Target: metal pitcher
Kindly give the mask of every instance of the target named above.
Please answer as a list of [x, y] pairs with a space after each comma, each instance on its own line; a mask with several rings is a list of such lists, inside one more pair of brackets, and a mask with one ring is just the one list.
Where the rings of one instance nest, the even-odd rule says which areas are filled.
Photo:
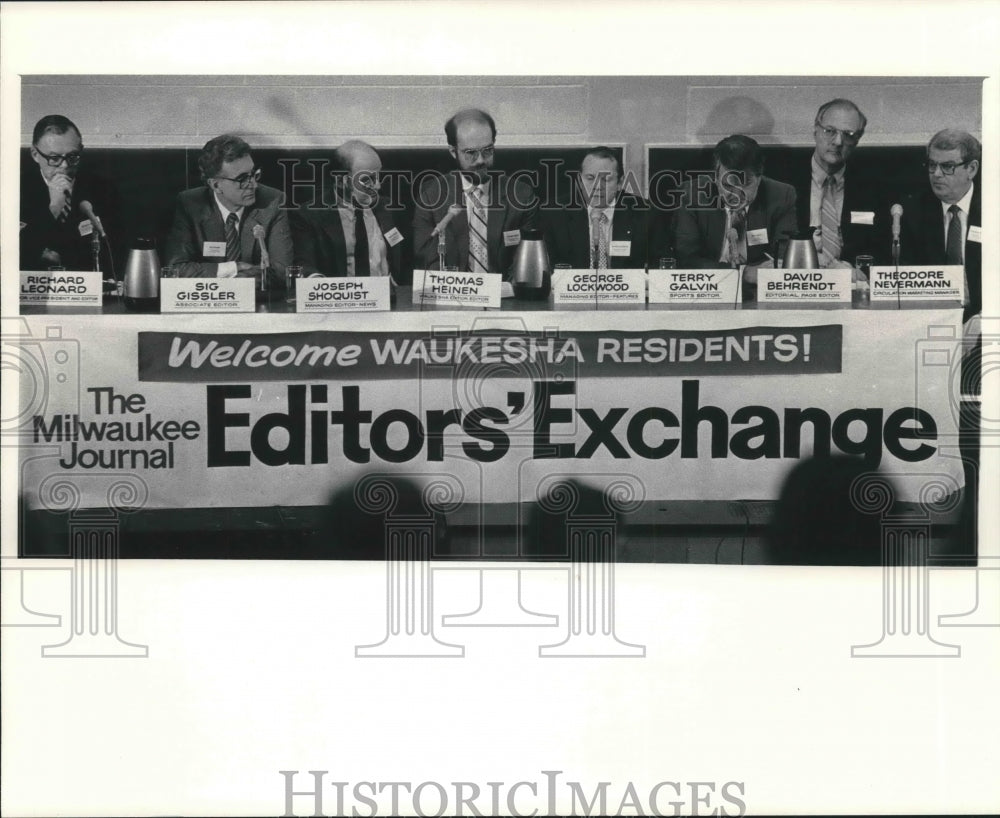
[[547, 250], [541, 230], [522, 230], [520, 243], [515, 254], [511, 277], [515, 297], [526, 300], [535, 300], [547, 298], [551, 287], [551, 267]]
[[124, 275], [124, 303], [127, 308], [138, 311], [158, 309], [159, 303], [159, 286], [160, 264], [153, 239], [137, 238], [128, 255]]
[[818, 255], [813, 237], [814, 227], [809, 227], [806, 231], [789, 240], [782, 256], [782, 268], [787, 269], [819, 269]]

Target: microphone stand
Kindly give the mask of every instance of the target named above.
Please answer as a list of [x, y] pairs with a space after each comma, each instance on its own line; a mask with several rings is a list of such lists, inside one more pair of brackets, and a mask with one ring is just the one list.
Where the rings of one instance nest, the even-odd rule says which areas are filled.
[[901, 299], [899, 275], [900, 239], [895, 236], [892, 240], [891, 252], [896, 275], [895, 279], [897, 299], [897, 309], [901, 310]]
[[93, 271], [100, 272], [100, 235], [95, 225], [92, 230], [91, 237], [91, 247], [93, 263]]
[[438, 234], [438, 249], [439, 271], [443, 272], [445, 269], [446, 245], [445, 231], [441, 230]]

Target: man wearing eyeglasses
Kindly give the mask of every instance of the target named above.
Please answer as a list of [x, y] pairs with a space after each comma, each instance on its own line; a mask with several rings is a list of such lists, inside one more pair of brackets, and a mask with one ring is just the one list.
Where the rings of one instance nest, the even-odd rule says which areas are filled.
[[[282, 192], [259, 183], [261, 172], [255, 168], [248, 144], [240, 137], [226, 134], [207, 141], [197, 161], [205, 186], [187, 190], [178, 195], [172, 226], [166, 243], [164, 263], [174, 266], [179, 277], [252, 277], [258, 280], [266, 273], [272, 287], [283, 287], [285, 269], [292, 261], [292, 242], [287, 212], [280, 208]], [[260, 240], [255, 235], [260, 232], [269, 257], [269, 269], [262, 272]]]
[[360, 140], [349, 140], [334, 152], [334, 170], [342, 181], [337, 187], [336, 207], [303, 208], [290, 215], [296, 264], [302, 265], [305, 276], [317, 275], [342, 277], [391, 276], [395, 283], [408, 283], [403, 271], [403, 237], [386, 202], [380, 198], [380, 177], [382, 162], [375, 149]]
[[820, 265], [824, 267], [850, 267], [858, 255], [877, 255], [876, 221], [884, 208], [874, 180], [848, 173], [848, 163], [865, 132], [867, 118], [853, 101], [838, 98], [823, 104], [816, 113], [813, 131], [815, 146], [808, 169], [789, 178], [796, 189], [798, 223], [801, 227], [812, 226]]
[[111, 185], [82, 168], [83, 144], [79, 128], [63, 115], [47, 115], [35, 124], [29, 153], [32, 163], [21, 168], [19, 266], [24, 271], [42, 271], [58, 266], [77, 271], [93, 269], [91, 236], [94, 226], [80, 208], [86, 202], [100, 221], [98, 234], [114, 236], [117, 213], [117, 197]]
[[413, 225], [415, 264], [425, 269], [439, 269], [439, 232], [445, 236], [445, 266], [473, 272], [509, 274], [523, 229], [535, 229], [538, 225], [538, 204], [533, 189], [523, 178], [492, 172], [495, 151], [496, 127], [493, 118], [486, 112], [476, 109], [468, 109], [456, 113], [444, 126], [451, 155], [457, 163], [457, 171], [447, 175], [429, 174], [417, 192]]
[[964, 265], [966, 282], [965, 321], [982, 311], [981, 186], [975, 183], [981, 163], [981, 144], [974, 136], [962, 130], [946, 129], [935, 134], [928, 143], [926, 166], [930, 189], [903, 199], [900, 250], [901, 262], [909, 264], [945, 264]]

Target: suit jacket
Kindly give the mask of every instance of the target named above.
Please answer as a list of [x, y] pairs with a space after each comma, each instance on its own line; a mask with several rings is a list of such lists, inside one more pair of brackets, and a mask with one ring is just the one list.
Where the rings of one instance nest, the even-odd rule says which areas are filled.
[[[890, 248], [883, 240], [884, 227], [882, 223], [886, 217], [887, 209], [875, 180], [854, 175], [848, 165], [844, 175], [844, 198], [840, 224], [843, 243], [840, 258], [852, 264], [857, 256], [863, 254], [872, 255], [880, 262], [888, 259]], [[796, 192], [797, 219], [799, 230], [805, 232], [810, 225], [810, 212], [812, 181], [812, 165], [811, 160], [798, 167], [792, 182]], [[851, 212], [874, 213], [874, 224], [852, 223]]]
[[[611, 256], [609, 247], [609, 267], [614, 268], [641, 268], [656, 267], [661, 243], [661, 236], [653, 234], [651, 227], [656, 221], [647, 201], [632, 195], [622, 195], [616, 203], [612, 223], [611, 241], [630, 241], [630, 253], [626, 256]], [[573, 206], [543, 213], [543, 222], [551, 264], [566, 263], [577, 269], [588, 269], [591, 265], [590, 228], [588, 210], [583, 206]]]
[[[900, 237], [900, 263], [918, 265], [945, 264], [946, 258], [944, 216], [941, 202], [929, 188], [921, 193], [904, 198]], [[968, 304], [965, 310], [965, 320], [982, 311], [982, 244], [967, 238], [964, 247], [965, 271], [968, 284]], [[969, 226], [982, 226], [981, 205], [981, 183], [977, 177], [967, 222]]]
[[[312, 209], [303, 208], [290, 214], [295, 263], [302, 266], [304, 276], [315, 274], [341, 277], [347, 275], [347, 247], [341, 217], [337, 208]], [[409, 278], [403, 268], [403, 241], [392, 246], [386, 239], [386, 253], [390, 274], [397, 283], [406, 283]], [[393, 215], [381, 202], [374, 209], [374, 215], [384, 235], [398, 228]]]
[[[49, 210], [49, 192], [37, 165], [33, 161], [29, 166], [22, 166], [20, 196], [19, 269], [26, 271], [44, 271], [57, 263], [42, 259], [42, 252], [46, 249], [58, 252], [61, 265], [72, 271], [87, 271], [93, 269], [91, 236], [81, 237], [78, 226], [85, 218], [78, 208], [81, 201], [90, 201], [109, 238], [117, 238], [118, 206], [118, 194], [107, 180], [89, 174], [81, 167], [74, 182], [71, 202], [73, 210], [67, 220], [61, 223], [54, 218]], [[105, 245], [102, 249], [102, 266], [107, 262]]]
[[[176, 266], [179, 277], [215, 277], [223, 258], [204, 256], [203, 247], [205, 241], [225, 243], [225, 227], [213, 193], [207, 186], [187, 190], [178, 195], [172, 226], [166, 242], [164, 263]], [[280, 283], [284, 281], [285, 268], [292, 263], [293, 255], [290, 228], [286, 211], [280, 208], [283, 192], [260, 184], [257, 189], [255, 204], [245, 207], [240, 225], [240, 261], [256, 265], [260, 265], [260, 247], [253, 235], [254, 225], [261, 224], [265, 230], [265, 240], [271, 264], [271, 276]]]
[[[463, 271], [469, 271], [469, 228], [464, 196], [459, 173], [455, 171], [446, 175], [432, 174], [421, 185], [416, 198], [413, 226], [414, 246], [414, 264], [422, 269], [438, 269], [438, 237], [430, 235], [434, 228], [446, 214], [451, 204], [463, 206], [463, 211], [455, 216], [445, 228], [446, 248], [445, 266], [454, 266]], [[510, 179], [502, 174], [491, 174], [490, 203], [487, 208], [487, 247], [490, 272], [509, 274], [518, 245], [506, 246], [503, 234], [508, 231], [536, 228], [540, 227], [537, 199], [531, 186], [521, 178]]]
[[[695, 200], [692, 182], [685, 186], [681, 206], [675, 216], [675, 245], [679, 268], [718, 268], [725, 265], [719, 261], [722, 250], [726, 219], [715, 183], [705, 194], [705, 201]], [[776, 258], [779, 242], [790, 238], [797, 232], [795, 203], [796, 195], [793, 186], [762, 176], [757, 194], [747, 212], [747, 231], [765, 228], [767, 232], [767, 243], [748, 246], [748, 265], [757, 265], [765, 262], [765, 252]], [[713, 207], [698, 207], [712, 202]]]

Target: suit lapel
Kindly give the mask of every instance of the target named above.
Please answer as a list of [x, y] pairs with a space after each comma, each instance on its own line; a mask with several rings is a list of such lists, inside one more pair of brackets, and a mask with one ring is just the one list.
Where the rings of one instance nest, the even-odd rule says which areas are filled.
[[401, 242], [391, 245], [386, 235], [394, 229], [395, 225], [391, 215], [381, 203], [374, 211], [375, 216], [386, 243], [386, 250], [390, 273], [395, 275], [399, 273], [401, 266]]
[[573, 267], [579, 269], [588, 269], [591, 263], [590, 254], [590, 228], [587, 208], [583, 207], [574, 209], [571, 213], [568, 226], [569, 230], [567, 241], [571, 243], [572, 250], [571, 255]]
[[446, 214], [449, 206], [454, 202], [460, 203], [463, 209], [454, 218], [447, 229], [448, 240], [447, 259], [449, 266], [454, 266], [461, 270], [468, 270], [469, 248], [469, 226], [466, 205], [466, 198], [464, 194], [459, 173], [454, 171], [448, 178], [448, 196], [442, 213], [442, 217]]
[[503, 242], [502, 238], [506, 209], [506, 200], [502, 176], [491, 177], [490, 192], [490, 202], [487, 208], [487, 242], [489, 262], [493, 272], [502, 272]]
[[334, 276], [347, 276], [346, 240], [339, 208], [333, 208], [331, 212], [332, 218], [323, 219], [322, 227], [327, 246], [327, 254], [329, 258], [329, 264]]
[[[246, 260], [252, 264], [255, 260], [255, 247], [257, 243], [253, 234], [254, 227], [260, 223], [260, 216], [258, 211], [255, 206], [248, 206], [245, 210], [243, 216], [243, 222], [240, 229], [240, 243], [241, 247], [240, 260]], [[258, 252], [257, 261], [259, 261], [259, 250]]]
[[[206, 199], [200, 220], [203, 241], [218, 242], [225, 242], [225, 229], [221, 214], [213, 194], [210, 189], [206, 188]], [[200, 252], [204, 248], [198, 248]]]

